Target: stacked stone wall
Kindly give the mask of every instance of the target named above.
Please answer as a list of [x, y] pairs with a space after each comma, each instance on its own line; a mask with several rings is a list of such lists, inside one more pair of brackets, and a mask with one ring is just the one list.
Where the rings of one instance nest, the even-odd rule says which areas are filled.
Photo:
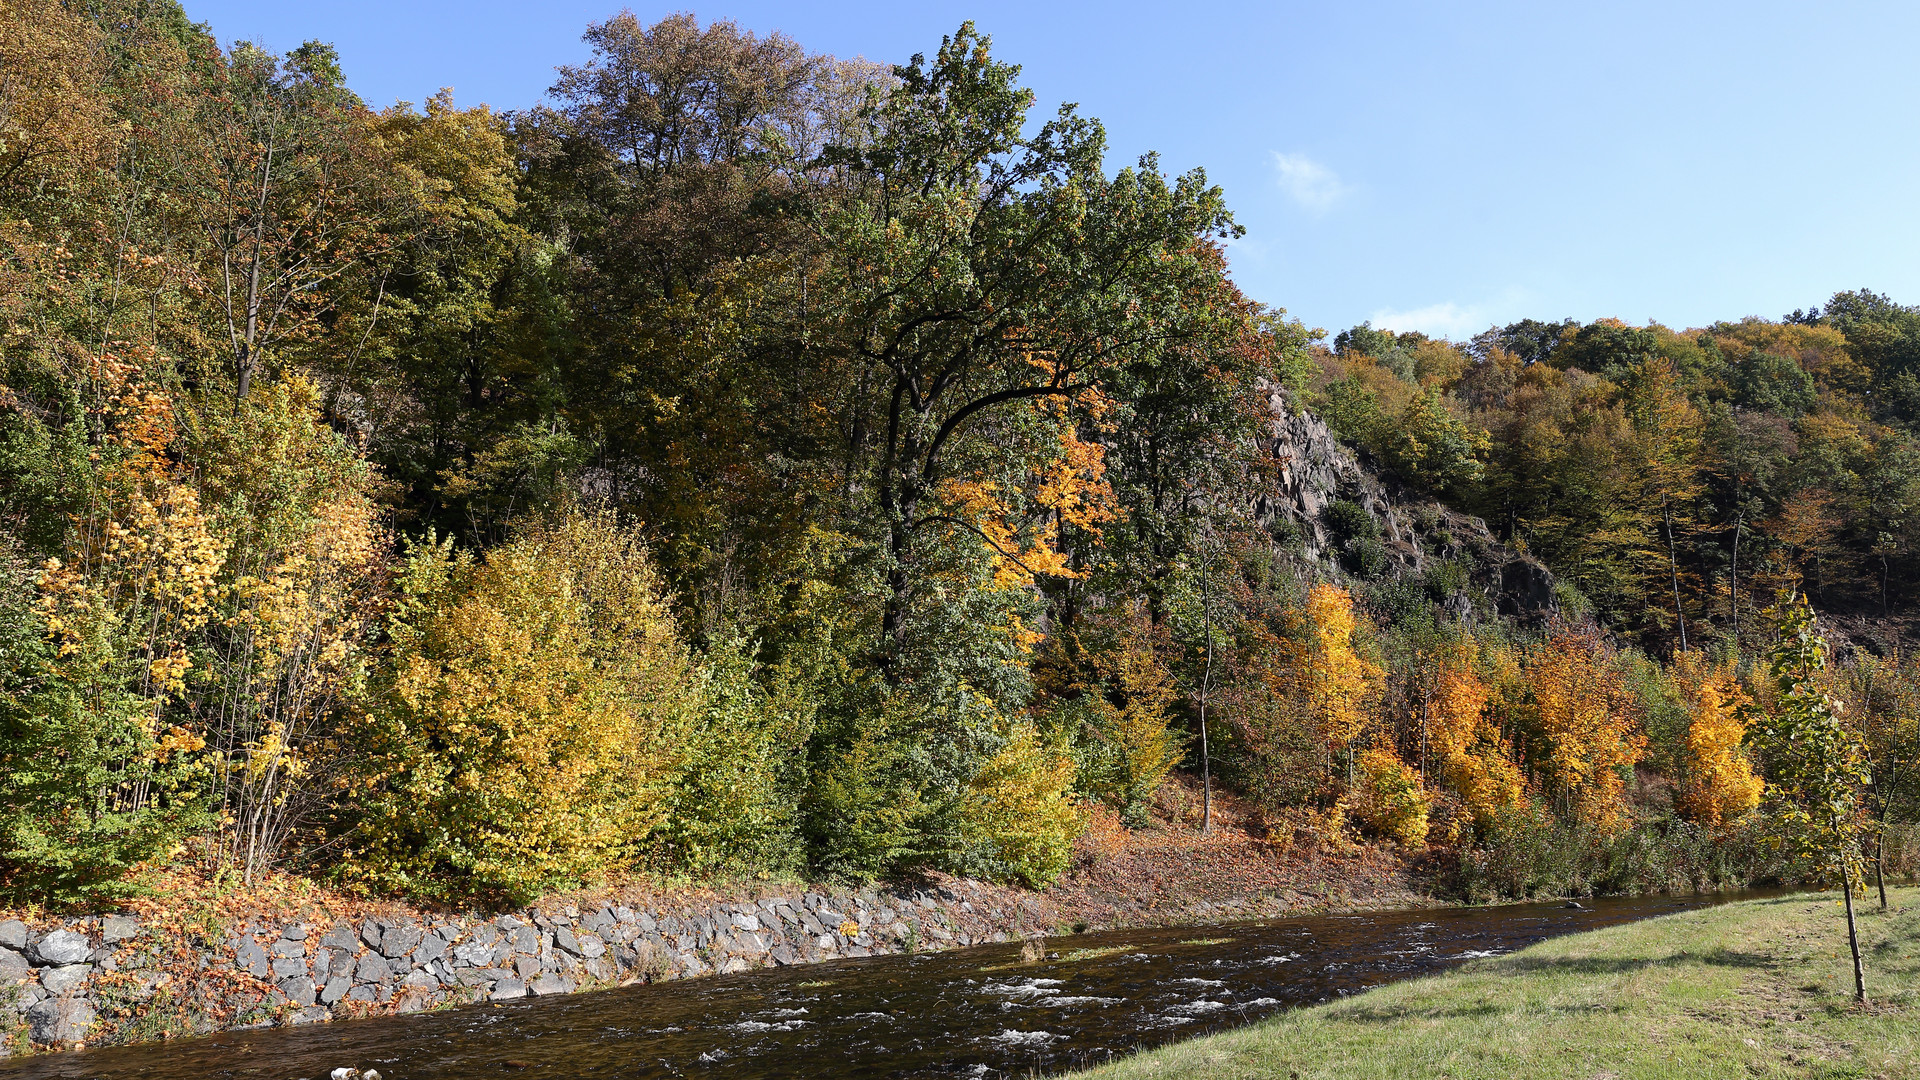
[[507, 915], [402, 916], [344, 921], [305, 919], [255, 921], [206, 935], [155, 931], [128, 914], [56, 920], [33, 926], [17, 919], [0, 922], [0, 1057], [36, 1046], [134, 1041], [154, 1034], [307, 1023], [525, 997], [782, 965], [1008, 941], [1049, 930], [1040, 901], [968, 881], [917, 889], [795, 893], [729, 901], [631, 906], [617, 902], [524, 910]]

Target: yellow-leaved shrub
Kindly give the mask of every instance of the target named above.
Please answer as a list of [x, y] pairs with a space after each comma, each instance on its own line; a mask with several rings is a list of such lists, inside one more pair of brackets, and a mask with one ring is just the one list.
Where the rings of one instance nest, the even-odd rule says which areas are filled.
[[1476, 827], [1486, 829], [1500, 810], [1521, 804], [1525, 797], [1525, 782], [1513, 757], [1511, 745], [1488, 714], [1490, 691], [1473, 667], [1478, 647], [1467, 637], [1440, 660], [1426, 710], [1426, 723], [1435, 770], [1447, 787], [1457, 794]]
[[1747, 729], [1742, 710], [1749, 700], [1740, 683], [1732, 662], [1714, 663], [1695, 650], [1676, 655], [1669, 674], [1685, 701], [1690, 717], [1686, 740], [1686, 771], [1676, 803], [1684, 817], [1701, 825], [1718, 826], [1732, 822], [1758, 806], [1763, 786], [1741, 746]]
[[524, 525], [510, 541], [477, 560], [431, 538], [407, 559], [390, 631], [393, 647], [388, 676], [369, 716], [375, 766], [349, 869], [370, 884], [428, 895], [493, 895], [522, 900], [632, 864], [667, 811], [687, 729], [701, 702], [701, 685], [637, 534], [608, 511], [569, 510], [550, 521]]
[[1007, 743], [980, 767], [963, 797], [960, 822], [962, 839], [977, 853], [992, 876], [1042, 888], [1057, 878], [1066, 868], [1083, 821], [1073, 796], [1075, 766], [1070, 756], [1047, 748], [1030, 722], [1013, 724]]
[[1562, 629], [1529, 652], [1526, 674], [1539, 729], [1547, 744], [1546, 765], [1552, 790], [1564, 815], [1609, 835], [1627, 824], [1623, 795], [1632, 767], [1644, 758], [1648, 742], [1637, 721], [1635, 701], [1611, 662], [1611, 655], [1596, 634]]
[[1358, 777], [1349, 801], [1354, 815], [1375, 834], [1391, 838], [1408, 847], [1424, 846], [1428, 833], [1431, 799], [1423, 789], [1416, 771], [1398, 758], [1391, 750], [1375, 747], [1360, 753], [1356, 762]]

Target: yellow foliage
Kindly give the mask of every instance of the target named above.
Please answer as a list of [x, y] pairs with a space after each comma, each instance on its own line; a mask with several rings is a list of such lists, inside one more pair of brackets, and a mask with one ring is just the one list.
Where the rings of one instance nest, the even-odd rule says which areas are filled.
[[1422, 788], [1416, 771], [1404, 763], [1391, 750], [1375, 747], [1359, 754], [1357, 789], [1350, 799], [1355, 815], [1375, 833], [1391, 838], [1408, 847], [1418, 847], [1424, 844], [1428, 835], [1431, 799]]
[[689, 720], [702, 691], [652, 568], [635, 533], [602, 512], [569, 512], [553, 523], [531, 525], [477, 563], [442, 543], [415, 554], [403, 584], [407, 596], [393, 628], [395, 651], [391, 701], [376, 728], [385, 790], [375, 800], [357, 870], [370, 881], [441, 893], [492, 892], [522, 898], [627, 865], [662, 819]]
[[[1032, 480], [1027, 491], [1015, 490], [994, 480], [948, 478], [938, 485], [939, 502], [947, 509], [946, 519], [973, 531], [985, 543], [997, 588], [1032, 588], [1036, 577], [1082, 578], [1085, 573], [1070, 566], [1069, 555], [1058, 534], [1060, 524], [1072, 525], [1098, 539], [1101, 525], [1121, 519], [1114, 492], [1105, 475], [1104, 445], [1081, 437], [1063, 402], [1036, 404], [1036, 413], [1051, 420], [1054, 443], [1031, 468]], [[1087, 391], [1075, 402], [1098, 417], [1113, 406], [1094, 391]]]
[[1606, 833], [1622, 825], [1624, 773], [1643, 758], [1647, 739], [1637, 728], [1630, 694], [1618, 674], [1607, 665], [1602, 644], [1593, 636], [1561, 630], [1530, 653], [1527, 673], [1539, 725], [1548, 743], [1547, 766], [1556, 793], [1573, 819], [1592, 825]]
[[231, 542], [214, 530], [196, 489], [178, 474], [171, 458], [176, 427], [171, 399], [142, 379], [138, 367], [108, 358], [95, 362], [93, 374], [104, 399], [100, 407], [102, 462], [93, 503], [74, 521], [66, 559], [48, 560], [41, 578], [38, 607], [58, 656], [103, 671], [129, 661], [138, 670], [132, 681], [158, 712], [164, 697], [182, 692], [192, 663], [187, 654], [188, 638], [211, 618]]
[[1046, 887], [1064, 871], [1070, 859], [1073, 842], [1081, 830], [1082, 818], [1072, 796], [1075, 767], [1070, 757], [1047, 750], [1031, 723], [1014, 724], [1006, 745], [980, 767], [964, 796], [961, 812], [962, 839], [983, 854], [992, 871], [1035, 888]]
[[1732, 662], [1714, 664], [1695, 650], [1676, 655], [1669, 674], [1691, 713], [1687, 739], [1687, 766], [1677, 806], [1690, 821], [1714, 827], [1732, 822], [1757, 806], [1764, 786], [1741, 747], [1746, 730], [1743, 711], [1749, 700], [1740, 684]]
[[1524, 780], [1513, 758], [1511, 746], [1487, 714], [1490, 691], [1473, 668], [1478, 646], [1469, 637], [1440, 661], [1427, 707], [1427, 729], [1430, 748], [1440, 777], [1460, 798], [1476, 824], [1484, 827], [1498, 810], [1519, 804], [1524, 798]]
[[1383, 670], [1357, 653], [1352, 645], [1356, 624], [1351, 597], [1344, 588], [1322, 583], [1311, 588], [1306, 601], [1308, 641], [1296, 673], [1300, 693], [1310, 711], [1311, 724], [1323, 745], [1334, 754], [1348, 749], [1364, 731], [1368, 720], [1367, 703], [1373, 696]]
[[[1175, 696], [1172, 676], [1155, 651], [1147, 628], [1132, 624], [1121, 636], [1117, 648], [1100, 662], [1105, 694], [1096, 691], [1092, 702], [1098, 733], [1115, 747], [1118, 759], [1117, 790], [1110, 792], [1124, 806], [1137, 806], [1149, 798], [1183, 756], [1177, 735], [1169, 726], [1169, 711]], [[1120, 697], [1117, 706], [1110, 698]]]

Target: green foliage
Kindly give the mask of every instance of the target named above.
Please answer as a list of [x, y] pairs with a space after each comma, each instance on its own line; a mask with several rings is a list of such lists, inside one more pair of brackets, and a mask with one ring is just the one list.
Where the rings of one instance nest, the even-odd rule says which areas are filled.
[[798, 871], [805, 867], [799, 835], [799, 810], [806, 779], [805, 751], [814, 710], [774, 695], [757, 680], [750, 661], [739, 648], [730, 648], [709, 657], [704, 703], [697, 725], [687, 734], [685, 756], [678, 768], [677, 791], [661, 833], [677, 865], [696, 871]]
[[1857, 871], [1860, 797], [1870, 775], [1863, 740], [1840, 717], [1840, 706], [1827, 693], [1819, 676], [1826, 666], [1827, 649], [1804, 598], [1788, 600], [1777, 620], [1779, 637], [1768, 659], [1769, 700], [1749, 707], [1747, 739], [1763, 758], [1766, 775], [1766, 804], [1775, 823], [1804, 856], [1831, 873], [1842, 874]]
[[11, 903], [84, 903], [125, 897], [140, 890], [128, 875], [141, 864], [168, 855], [181, 839], [204, 824], [206, 816], [196, 798], [196, 777], [182, 757], [167, 754], [155, 737], [149, 703], [116, 687], [108, 676], [112, 663], [98, 651], [110, 644], [90, 633], [66, 656], [54, 657], [44, 623], [33, 608], [35, 579], [11, 537], [0, 531], [0, 711], [0, 897]]
[[924, 861], [928, 848], [920, 827], [929, 809], [906, 734], [911, 728], [898, 711], [881, 705], [868, 715], [848, 717], [827, 731], [815, 753], [802, 813], [802, 826], [815, 869], [829, 876], [866, 880]]
[[1486, 829], [1470, 837], [1440, 876], [1439, 885], [1448, 895], [1474, 903], [1561, 896], [1706, 891], [1811, 883], [1817, 877], [1812, 868], [1771, 842], [1761, 823], [1750, 820], [1731, 830], [1715, 830], [1670, 818], [1651, 818], [1623, 831], [1601, 836], [1587, 826], [1560, 821], [1537, 807], [1500, 810]]

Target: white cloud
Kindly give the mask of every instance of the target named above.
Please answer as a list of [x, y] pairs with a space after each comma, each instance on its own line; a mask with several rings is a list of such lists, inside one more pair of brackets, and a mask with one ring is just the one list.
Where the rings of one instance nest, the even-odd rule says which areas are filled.
[[1275, 151], [1272, 155], [1279, 185], [1297, 204], [1314, 213], [1324, 213], [1347, 194], [1347, 188], [1332, 170], [1304, 155], [1282, 153]]
[[1380, 310], [1373, 313], [1370, 319], [1372, 327], [1398, 332], [1418, 331], [1433, 337], [1443, 337], [1455, 340], [1463, 340], [1488, 328], [1495, 321], [1484, 305], [1463, 306], [1452, 302], [1444, 302], [1404, 311]]

